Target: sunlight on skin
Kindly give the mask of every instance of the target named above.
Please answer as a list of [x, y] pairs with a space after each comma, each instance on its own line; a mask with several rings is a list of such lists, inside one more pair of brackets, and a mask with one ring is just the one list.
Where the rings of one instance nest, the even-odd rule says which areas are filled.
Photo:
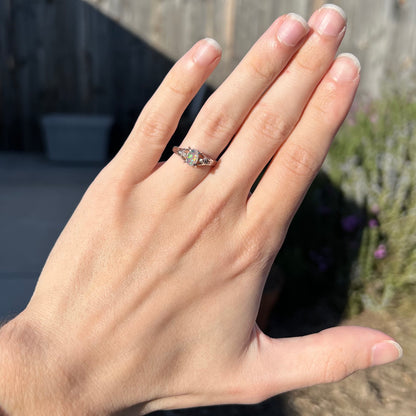
[[[139, 415], [156, 410], [233, 403], [257, 403], [282, 392], [310, 385], [340, 380], [357, 370], [390, 362], [401, 356], [401, 348], [391, 337], [377, 330], [358, 327], [336, 327], [303, 337], [271, 339], [258, 328], [256, 319], [263, 288], [272, 263], [284, 239], [291, 220], [324, 159], [335, 134], [350, 108], [359, 81], [360, 65], [350, 54], [334, 58], [345, 31], [345, 16], [337, 6], [326, 6], [315, 12], [307, 24], [300, 16], [290, 14], [279, 17], [256, 43], [235, 70], [206, 102], [180, 147], [196, 149], [216, 159], [226, 149], [215, 167], [192, 167], [174, 153], [162, 166], [155, 168], [185, 108], [221, 60], [221, 48], [214, 40], [200, 40], [177, 62], [143, 110], [122, 149], [94, 180], [56, 243], [46, 263], [28, 308], [0, 330], [0, 404], [13, 415], [107, 415], [136, 407]], [[268, 168], [251, 197], [246, 199], [254, 182], [267, 164]]]

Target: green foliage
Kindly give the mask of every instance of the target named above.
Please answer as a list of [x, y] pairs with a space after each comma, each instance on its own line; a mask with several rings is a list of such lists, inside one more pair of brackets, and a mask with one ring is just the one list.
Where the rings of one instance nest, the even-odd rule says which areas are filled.
[[347, 121], [337, 136], [324, 167], [324, 171], [346, 199], [363, 208], [367, 218], [363, 225], [358, 255], [349, 271], [351, 281], [349, 307], [351, 314], [363, 309], [382, 309], [394, 305], [416, 286], [416, 101], [410, 95], [395, 93], [358, 112]]

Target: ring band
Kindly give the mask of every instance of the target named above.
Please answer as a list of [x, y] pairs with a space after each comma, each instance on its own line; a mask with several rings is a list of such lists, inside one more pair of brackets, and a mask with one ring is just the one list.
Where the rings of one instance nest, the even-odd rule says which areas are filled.
[[181, 148], [174, 146], [172, 150], [176, 154], [180, 156], [184, 161], [184, 162], [193, 167], [208, 166], [212, 167], [216, 165], [217, 161], [204, 153], [190, 147], [186, 148]]

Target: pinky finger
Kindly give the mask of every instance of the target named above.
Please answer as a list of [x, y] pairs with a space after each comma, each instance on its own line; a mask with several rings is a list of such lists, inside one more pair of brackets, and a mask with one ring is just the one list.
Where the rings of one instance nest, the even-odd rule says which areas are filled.
[[133, 129], [126, 142], [111, 164], [118, 166], [118, 172], [125, 172], [124, 178], [134, 183], [139, 181], [151, 173], [155, 167], [163, 151], [174, 132], [183, 113], [187, 106], [217, 65], [221, 56], [221, 49], [217, 42], [210, 38], [206, 38], [196, 43], [173, 67], [142, 111]]

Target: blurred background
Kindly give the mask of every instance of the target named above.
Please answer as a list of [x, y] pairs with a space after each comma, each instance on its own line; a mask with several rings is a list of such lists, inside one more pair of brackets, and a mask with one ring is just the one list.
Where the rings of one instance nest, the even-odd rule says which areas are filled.
[[[223, 46], [223, 57], [219, 66], [187, 109], [164, 157], [169, 155], [171, 145], [179, 143], [206, 99], [233, 69], [261, 34], [281, 14], [295, 12], [307, 17], [325, 1], [315, 0], [0, 0], [0, 319], [7, 319], [22, 310], [29, 299], [49, 251], [89, 183], [123, 143], [140, 111], [175, 61], [202, 37], [213, 37]], [[257, 406], [231, 406], [164, 413], [198, 415], [390, 415], [394, 413], [404, 416], [416, 415], [416, 400], [412, 394], [416, 389], [416, 190], [416, 0], [334, 0], [348, 15], [348, 29], [340, 52], [353, 52], [362, 63], [362, 81], [352, 110], [334, 143], [328, 159], [295, 218], [284, 246], [271, 271], [259, 317], [260, 325], [273, 336], [301, 335], [345, 322], [380, 328], [398, 339], [405, 349], [405, 358], [396, 364], [358, 374], [334, 386], [317, 387], [281, 396]]]

